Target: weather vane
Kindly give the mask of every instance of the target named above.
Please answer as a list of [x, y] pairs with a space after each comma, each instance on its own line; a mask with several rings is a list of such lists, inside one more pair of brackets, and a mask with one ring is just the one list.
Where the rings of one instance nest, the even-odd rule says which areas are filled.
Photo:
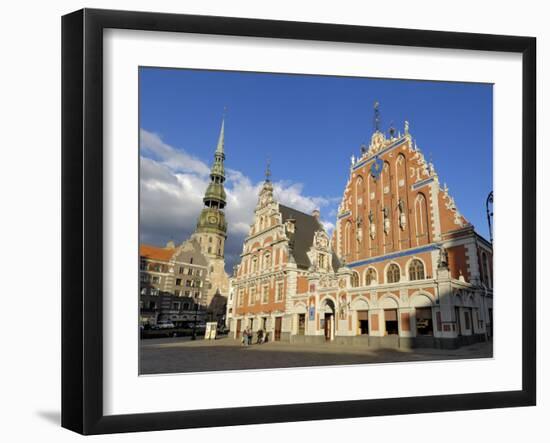
[[374, 104], [374, 128], [375, 132], [379, 132], [380, 128], [380, 118], [379, 103], [377, 100]]
[[268, 182], [270, 181], [271, 174], [270, 165], [270, 159], [268, 156], [267, 160], [267, 164], [265, 172], [265, 181]]

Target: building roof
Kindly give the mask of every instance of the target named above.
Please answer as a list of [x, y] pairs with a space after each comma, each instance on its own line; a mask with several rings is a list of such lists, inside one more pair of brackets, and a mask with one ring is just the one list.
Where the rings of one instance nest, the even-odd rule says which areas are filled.
[[295, 228], [293, 256], [297, 265], [302, 268], [308, 268], [311, 264], [309, 259], [307, 253], [313, 244], [314, 237], [314, 233], [319, 230], [323, 230], [323, 228], [316, 217], [304, 213], [295, 209], [279, 204], [279, 209], [281, 213], [283, 223], [290, 219], [296, 220]]
[[140, 244], [140, 257], [142, 257], [155, 260], [168, 261], [172, 258], [176, 250], [175, 248], [169, 248], [153, 246], [152, 245]]

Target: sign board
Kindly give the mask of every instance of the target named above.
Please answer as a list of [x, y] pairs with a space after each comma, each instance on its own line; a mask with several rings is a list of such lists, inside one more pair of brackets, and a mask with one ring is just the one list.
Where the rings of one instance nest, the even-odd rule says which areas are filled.
[[205, 337], [206, 340], [214, 340], [216, 339], [217, 327], [217, 322], [207, 322], [206, 324]]
[[315, 306], [313, 305], [309, 307], [309, 321], [314, 321], [315, 319]]

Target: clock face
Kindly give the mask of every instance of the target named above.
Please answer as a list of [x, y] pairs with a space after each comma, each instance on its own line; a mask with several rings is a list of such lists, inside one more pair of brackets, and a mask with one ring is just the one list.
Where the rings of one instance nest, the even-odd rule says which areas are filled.
[[210, 224], [216, 224], [218, 220], [216, 216], [210, 216], [208, 220]]

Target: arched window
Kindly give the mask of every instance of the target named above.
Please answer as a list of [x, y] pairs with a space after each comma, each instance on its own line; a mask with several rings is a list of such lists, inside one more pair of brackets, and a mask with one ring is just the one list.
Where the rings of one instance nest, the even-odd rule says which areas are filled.
[[345, 244], [344, 253], [346, 256], [351, 254], [351, 246], [352, 242], [351, 236], [352, 238], [351, 229], [351, 222], [347, 221], [349, 222], [346, 223], [344, 237], [345, 235], [344, 242], [345, 240], [344, 246]]
[[415, 223], [417, 244], [419, 245], [429, 243], [428, 232], [428, 220], [427, 205], [425, 196], [420, 192], [415, 199]]
[[354, 287], [358, 287], [359, 285], [359, 275], [357, 272], [353, 272], [351, 276], [351, 286]]
[[393, 263], [388, 266], [387, 271], [386, 280], [387, 278], [387, 283], [396, 283], [400, 281], [400, 270], [398, 265], [394, 263]]
[[420, 260], [416, 259], [413, 259], [410, 264], [409, 267], [409, 278], [411, 281], [416, 280], [421, 280], [425, 278], [425, 273], [423, 264]]
[[365, 282], [366, 286], [368, 286], [374, 283], [377, 279], [376, 270], [373, 268], [368, 268], [365, 275]]
[[361, 212], [360, 208], [363, 203], [362, 198], [363, 200], [363, 179], [360, 175], [357, 179], [356, 183], [355, 202], [355, 207], [356, 217]]

